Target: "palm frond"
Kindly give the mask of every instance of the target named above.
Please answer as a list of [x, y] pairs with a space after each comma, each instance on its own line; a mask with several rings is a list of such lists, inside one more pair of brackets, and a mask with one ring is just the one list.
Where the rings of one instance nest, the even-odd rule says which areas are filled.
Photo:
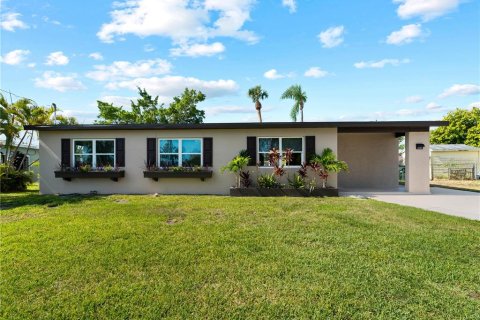
[[300, 108], [300, 105], [297, 101], [293, 106], [291, 110], [290, 115], [291, 119], [296, 122], [297, 120], [297, 116], [299, 112]]

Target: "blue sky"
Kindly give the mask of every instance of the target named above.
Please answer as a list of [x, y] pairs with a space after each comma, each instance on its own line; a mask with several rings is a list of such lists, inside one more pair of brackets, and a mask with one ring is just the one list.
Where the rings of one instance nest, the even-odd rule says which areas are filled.
[[96, 100], [111, 101], [129, 107], [128, 99], [136, 96], [136, 86], [144, 87], [167, 103], [186, 86], [204, 91], [208, 99], [198, 106], [207, 112], [206, 122], [240, 122], [257, 120], [253, 104], [246, 95], [247, 89], [259, 83], [271, 95], [263, 104], [263, 121], [290, 121], [289, 112], [292, 102], [280, 100], [281, 93], [291, 84], [301, 84], [309, 99], [305, 106], [305, 121], [370, 120], [407, 120], [440, 119], [447, 111], [457, 107], [469, 108], [480, 103], [480, 4], [474, 0], [404, 0], [334, 1], [270, 0], [264, 1], [242, 0], [186, 0], [82, 1], [1, 0], [1, 88], [32, 99], [43, 105], [53, 102], [67, 114], [76, 116], [82, 123], [91, 123], [97, 116]]

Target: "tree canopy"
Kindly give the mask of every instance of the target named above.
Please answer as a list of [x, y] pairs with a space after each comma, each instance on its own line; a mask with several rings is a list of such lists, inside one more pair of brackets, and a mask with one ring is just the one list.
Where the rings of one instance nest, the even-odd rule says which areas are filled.
[[248, 90], [248, 96], [253, 100], [251, 101], [255, 103], [255, 108], [256, 108], [260, 124], [262, 121], [261, 111], [262, 105], [260, 101], [265, 99], [268, 98], [268, 93], [267, 91], [262, 89], [261, 85], [256, 85], [258, 86], [253, 87]]
[[457, 109], [448, 113], [442, 120], [449, 121], [449, 126], [440, 127], [432, 131], [430, 140], [432, 144], [466, 144], [480, 147], [480, 108], [474, 107], [470, 110], [457, 108]]
[[307, 96], [305, 91], [303, 91], [301, 86], [299, 85], [292, 85], [282, 94], [281, 99], [290, 99], [294, 100], [294, 104], [291, 110], [290, 117], [291, 115], [292, 120], [296, 122], [298, 114], [300, 113], [301, 121], [302, 123], [303, 121], [303, 112], [304, 104], [305, 104], [307, 100]]
[[101, 124], [128, 124], [141, 123], [154, 124], [183, 123], [202, 123], [205, 117], [205, 111], [197, 109], [197, 104], [205, 100], [205, 96], [202, 92], [186, 88], [181, 95], [173, 98], [173, 102], [166, 109], [163, 104], [158, 104], [158, 95], [154, 98], [144, 89], [138, 88], [139, 98], [135, 101], [131, 100], [131, 110], [125, 110], [122, 106], [118, 107], [113, 105], [114, 104], [101, 101], [97, 101], [99, 112], [98, 118], [95, 122]]

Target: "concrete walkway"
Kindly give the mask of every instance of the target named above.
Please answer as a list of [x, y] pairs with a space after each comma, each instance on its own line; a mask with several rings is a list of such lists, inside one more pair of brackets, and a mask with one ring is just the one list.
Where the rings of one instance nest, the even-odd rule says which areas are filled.
[[443, 188], [431, 187], [431, 194], [411, 194], [404, 192], [356, 192], [348, 192], [343, 195], [354, 195], [367, 196], [370, 198], [381, 201], [420, 208], [469, 219], [480, 220], [480, 193], [455, 190]]

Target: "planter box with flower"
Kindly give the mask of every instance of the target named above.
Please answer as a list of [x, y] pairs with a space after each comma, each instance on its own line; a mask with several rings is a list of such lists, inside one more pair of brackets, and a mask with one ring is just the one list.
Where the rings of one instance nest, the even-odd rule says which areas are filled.
[[73, 179], [81, 179], [100, 178], [109, 179], [116, 182], [119, 178], [123, 178], [125, 175], [125, 171], [117, 167], [108, 166], [93, 168], [89, 165], [83, 165], [76, 167], [61, 167], [60, 170], [54, 171], [55, 177], [58, 178], [62, 178], [63, 180], [70, 181]]
[[[249, 171], [243, 171], [249, 162], [249, 158], [244, 150], [225, 166], [222, 171], [228, 171], [234, 173], [236, 178], [236, 183], [235, 187], [230, 188], [230, 196], [237, 196], [276, 197], [280, 196], [301, 197], [315, 197], [338, 196], [338, 189], [327, 186], [327, 180], [330, 172], [347, 171], [348, 167], [345, 162], [337, 160], [332, 150], [327, 148], [323, 150], [322, 155], [315, 155], [309, 163], [302, 164], [293, 177], [288, 177], [288, 186], [279, 182], [279, 178], [287, 174], [285, 167], [290, 162], [293, 150], [289, 149], [283, 150], [284, 157], [280, 166], [280, 154], [278, 150], [274, 149], [270, 150], [269, 155], [269, 162], [272, 167], [272, 173], [269, 174], [265, 173], [257, 175], [255, 187]], [[317, 187], [317, 175], [322, 183], [322, 187]], [[309, 171], [312, 175], [311, 179], [309, 176]]]
[[144, 178], [149, 178], [155, 181], [157, 181], [162, 178], [197, 178], [203, 181], [208, 178], [212, 178], [212, 170], [206, 167], [165, 167], [147, 166], [144, 172]]

